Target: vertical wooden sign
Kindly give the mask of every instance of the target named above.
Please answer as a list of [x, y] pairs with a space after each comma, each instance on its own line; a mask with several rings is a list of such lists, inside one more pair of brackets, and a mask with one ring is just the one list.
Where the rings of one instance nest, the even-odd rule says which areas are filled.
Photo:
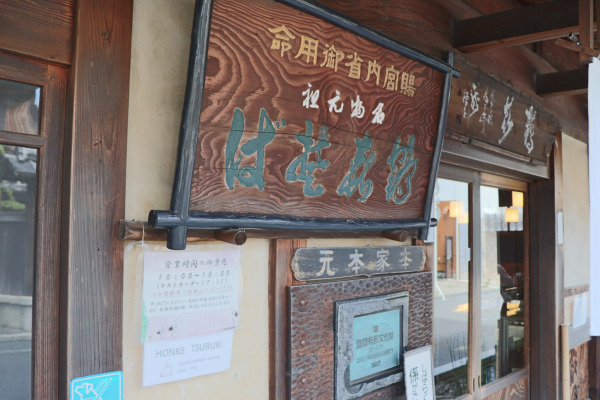
[[406, 47], [304, 1], [236, 0], [199, 2], [195, 24], [198, 41], [193, 43], [177, 176], [170, 211], [151, 211], [150, 220], [153, 226], [170, 229], [169, 246], [175, 248], [185, 247], [185, 228], [253, 228], [321, 230], [385, 230], [414, 228], [426, 231], [429, 225], [432, 190], [439, 160], [453, 66]]

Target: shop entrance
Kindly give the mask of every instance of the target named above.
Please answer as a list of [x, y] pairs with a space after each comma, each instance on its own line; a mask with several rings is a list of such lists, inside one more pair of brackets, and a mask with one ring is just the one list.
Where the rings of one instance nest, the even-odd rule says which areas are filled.
[[441, 177], [437, 182], [435, 202], [436, 216], [439, 222], [432, 235], [437, 266], [434, 279], [434, 370], [437, 399], [451, 399], [467, 395], [475, 400], [509, 388], [519, 394], [519, 398], [527, 398], [528, 361], [526, 356], [528, 339], [527, 278], [528, 269], [527, 246], [527, 216], [524, 205], [527, 197], [527, 183], [448, 167], [440, 170]]

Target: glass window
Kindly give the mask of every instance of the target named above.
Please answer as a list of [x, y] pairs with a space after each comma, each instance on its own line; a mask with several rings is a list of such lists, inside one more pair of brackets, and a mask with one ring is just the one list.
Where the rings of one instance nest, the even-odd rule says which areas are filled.
[[526, 194], [521, 191], [481, 185], [482, 180], [486, 183], [495, 182], [524, 190], [525, 186], [516, 181], [493, 178], [476, 173], [458, 171], [454, 173], [469, 182], [438, 178], [434, 199], [437, 227], [432, 230], [435, 265], [434, 284], [434, 370], [437, 399], [454, 399], [468, 394], [474, 399], [481, 399], [484, 392], [489, 395], [482, 387], [526, 367], [525, 346], [527, 328], [526, 311], [526, 263], [524, 207]]
[[482, 386], [525, 366], [524, 352], [525, 332], [524, 244], [523, 211], [524, 194], [518, 191], [502, 190], [497, 188], [481, 186], [481, 229], [482, 239], [481, 258], [482, 262], [481, 269], [482, 282], [481, 293], [481, 360]]
[[6, 80], [0, 79], [0, 130], [12, 132], [39, 135], [40, 130], [39, 125], [39, 112], [41, 89], [37, 86]]
[[434, 278], [434, 369], [436, 388], [437, 398], [453, 398], [467, 393], [468, 359], [469, 334], [468, 329], [469, 280], [469, 232], [468, 228], [469, 190], [467, 183], [442, 179], [438, 179], [435, 195], [435, 209], [438, 226], [434, 230], [435, 234], [434, 257], [438, 262]]
[[31, 398], [31, 383], [32, 303], [34, 272], [37, 166], [38, 150], [16, 146], [0, 145], [0, 371], [0, 389], [6, 398], [22, 400]]

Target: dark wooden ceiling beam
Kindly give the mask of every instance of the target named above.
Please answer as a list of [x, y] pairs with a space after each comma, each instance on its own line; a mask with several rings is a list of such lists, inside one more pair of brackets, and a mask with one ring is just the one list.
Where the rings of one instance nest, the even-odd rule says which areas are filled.
[[[595, 0], [595, 21], [600, 21], [600, 0]], [[595, 40], [595, 48], [599, 48], [600, 46], [600, 35], [596, 35]]]
[[[588, 48], [594, 48], [594, 7], [593, 0], [579, 0], [579, 37], [581, 46]], [[592, 62], [590, 56], [580, 51], [579, 58], [580, 63], [585, 64]]]
[[535, 78], [536, 93], [540, 96], [544, 97], [579, 94], [587, 93], [588, 85], [588, 67], [578, 69], [545, 74], [538, 74]]
[[554, 43], [556, 45], [570, 50], [579, 53], [584, 54], [590, 57], [600, 57], [600, 51], [598, 50], [586, 47], [580, 44], [577, 44], [565, 39], [556, 39]]
[[463, 52], [471, 52], [517, 45], [566, 36], [570, 32], [579, 32], [579, 5], [577, 1], [556, 0], [502, 12], [459, 21], [455, 23], [453, 31], [454, 47]]

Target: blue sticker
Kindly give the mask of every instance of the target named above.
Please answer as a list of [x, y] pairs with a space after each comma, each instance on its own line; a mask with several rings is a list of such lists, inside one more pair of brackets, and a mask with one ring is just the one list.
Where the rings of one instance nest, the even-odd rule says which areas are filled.
[[72, 379], [70, 387], [70, 400], [122, 400], [123, 386], [122, 371], [115, 371], [106, 373]]

